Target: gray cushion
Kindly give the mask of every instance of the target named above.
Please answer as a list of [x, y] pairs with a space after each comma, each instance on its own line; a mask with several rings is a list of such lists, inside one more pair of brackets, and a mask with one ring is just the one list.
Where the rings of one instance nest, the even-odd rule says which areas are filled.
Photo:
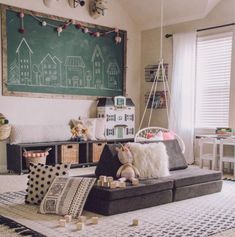
[[103, 150], [99, 161], [96, 168], [95, 173], [98, 178], [100, 175], [111, 176], [114, 178], [116, 178], [116, 174], [121, 164], [119, 160], [117, 155], [117, 151], [114, 149], [120, 145], [112, 144], [106, 144]]
[[104, 215], [112, 215], [126, 212], [140, 209], [154, 206], [168, 203], [172, 202], [173, 197], [172, 196], [172, 190], [165, 190], [163, 191], [150, 193], [137, 196], [133, 196], [131, 197], [113, 200], [106, 200], [99, 198], [98, 197], [89, 195], [87, 201], [85, 205], [85, 210], [86, 210]]
[[155, 179], [141, 180], [139, 186], [132, 186], [130, 183], [126, 188], [122, 188], [112, 189], [96, 186], [93, 187], [91, 191], [89, 196], [91, 196], [106, 200], [112, 200], [133, 197], [149, 193], [157, 192], [165, 190], [172, 189], [173, 187], [173, 180], [172, 180], [168, 178], [158, 178], [160, 179]]
[[182, 153], [181, 149], [177, 140], [164, 140], [166, 141], [161, 141], [165, 144], [167, 151], [169, 159], [169, 170], [171, 171], [173, 170], [184, 169], [188, 167], [187, 163], [183, 154]]
[[204, 195], [211, 194], [216, 192], [220, 192], [222, 188], [223, 181], [222, 180], [218, 180], [216, 181], [208, 182], [204, 183], [196, 184], [188, 186], [176, 188], [174, 191], [174, 201], [178, 201], [196, 197]]
[[172, 171], [170, 173], [170, 178], [174, 180], [174, 186], [175, 188], [180, 187], [188, 186], [190, 185], [202, 183], [219, 180], [222, 178], [222, 173], [219, 171], [217, 171], [202, 169], [195, 167], [188, 167], [187, 169]]

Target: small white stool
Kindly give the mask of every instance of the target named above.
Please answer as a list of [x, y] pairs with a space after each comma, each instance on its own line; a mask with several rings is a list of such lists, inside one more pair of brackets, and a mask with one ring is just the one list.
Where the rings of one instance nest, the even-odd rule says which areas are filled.
[[[234, 175], [235, 176], [235, 139], [231, 138], [224, 138], [226, 139], [221, 139], [220, 144], [220, 157], [219, 168], [222, 172], [223, 168], [223, 162], [226, 162], [233, 163], [234, 165], [233, 169]], [[233, 146], [234, 148], [233, 156], [224, 156], [224, 145], [226, 145]]]
[[[215, 165], [217, 160], [217, 139], [215, 138], [210, 137], [206, 137], [204, 138], [200, 138], [199, 142], [200, 152], [199, 162], [200, 168], [203, 168], [203, 161], [205, 160], [209, 160], [210, 162], [210, 167], [213, 171], [215, 169]], [[206, 144], [208, 150], [210, 145], [210, 148], [212, 145], [212, 152], [210, 153], [204, 153], [205, 147]], [[212, 162], [212, 166], [211, 164]]]

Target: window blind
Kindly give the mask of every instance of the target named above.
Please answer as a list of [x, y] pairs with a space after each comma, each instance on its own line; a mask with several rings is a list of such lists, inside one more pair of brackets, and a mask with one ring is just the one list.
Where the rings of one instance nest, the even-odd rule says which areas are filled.
[[227, 33], [218, 34], [211, 36], [203, 37], [199, 37], [197, 42], [196, 79], [196, 109], [195, 128], [205, 128], [228, 127], [229, 121], [229, 106], [230, 88], [231, 66], [232, 44], [232, 32]]

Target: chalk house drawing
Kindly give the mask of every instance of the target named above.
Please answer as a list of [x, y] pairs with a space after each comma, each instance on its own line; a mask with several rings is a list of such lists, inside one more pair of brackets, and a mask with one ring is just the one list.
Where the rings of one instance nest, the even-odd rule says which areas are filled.
[[96, 45], [93, 53], [91, 61], [92, 61], [93, 67], [93, 78], [94, 84], [96, 88], [105, 88], [104, 81], [104, 60], [103, 55], [99, 46], [97, 45]]
[[109, 63], [107, 71], [108, 77], [108, 88], [111, 89], [116, 89], [120, 87], [119, 83], [118, 85], [119, 79], [120, 69], [117, 63], [118, 62], [113, 62]]
[[18, 58], [18, 62], [20, 79], [20, 84], [28, 85], [32, 84], [31, 65], [31, 57], [33, 53], [33, 52], [29, 46], [25, 38], [22, 38], [22, 39], [17, 49], [16, 48], [16, 53]]
[[42, 71], [41, 80], [41, 85], [54, 86], [60, 86], [61, 84], [61, 63], [62, 63], [57, 57], [53, 57], [48, 53], [42, 60], [40, 63], [41, 73]]
[[96, 89], [119, 90], [121, 91], [120, 77], [121, 71], [117, 61], [112, 61], [106, 64], [103, 55], [102, 51], [99, 45], [95, 45], [91, 59], [91, 64], [87, 67], [82, 56], [65, 56], [64, 61], [55, 56], [50, 53], [48, 53], [37, 62], [32, 63], [33, 55], [33, 51], [25, 38], [22, 38], [16, 50], [16, 57], [10, 62], [8, 85], [15, 85], [49, 87], [78, 88]]
[[76, 88], [80, 87], [84, 87], [85, 77], [84, 71], [85, 67], [85, 64], [82, 57], [80, 56], [67, 56], [65, 62], [65, 67], [66, 77], [67, 87], [76, 87]]

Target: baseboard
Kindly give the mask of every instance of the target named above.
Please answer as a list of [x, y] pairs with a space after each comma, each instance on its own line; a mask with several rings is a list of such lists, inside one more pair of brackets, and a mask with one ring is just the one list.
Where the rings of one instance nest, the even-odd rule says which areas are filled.
[[0, 173], [7, 173], [8, 171], [6, 166], [4, 165], [0, 165]]

